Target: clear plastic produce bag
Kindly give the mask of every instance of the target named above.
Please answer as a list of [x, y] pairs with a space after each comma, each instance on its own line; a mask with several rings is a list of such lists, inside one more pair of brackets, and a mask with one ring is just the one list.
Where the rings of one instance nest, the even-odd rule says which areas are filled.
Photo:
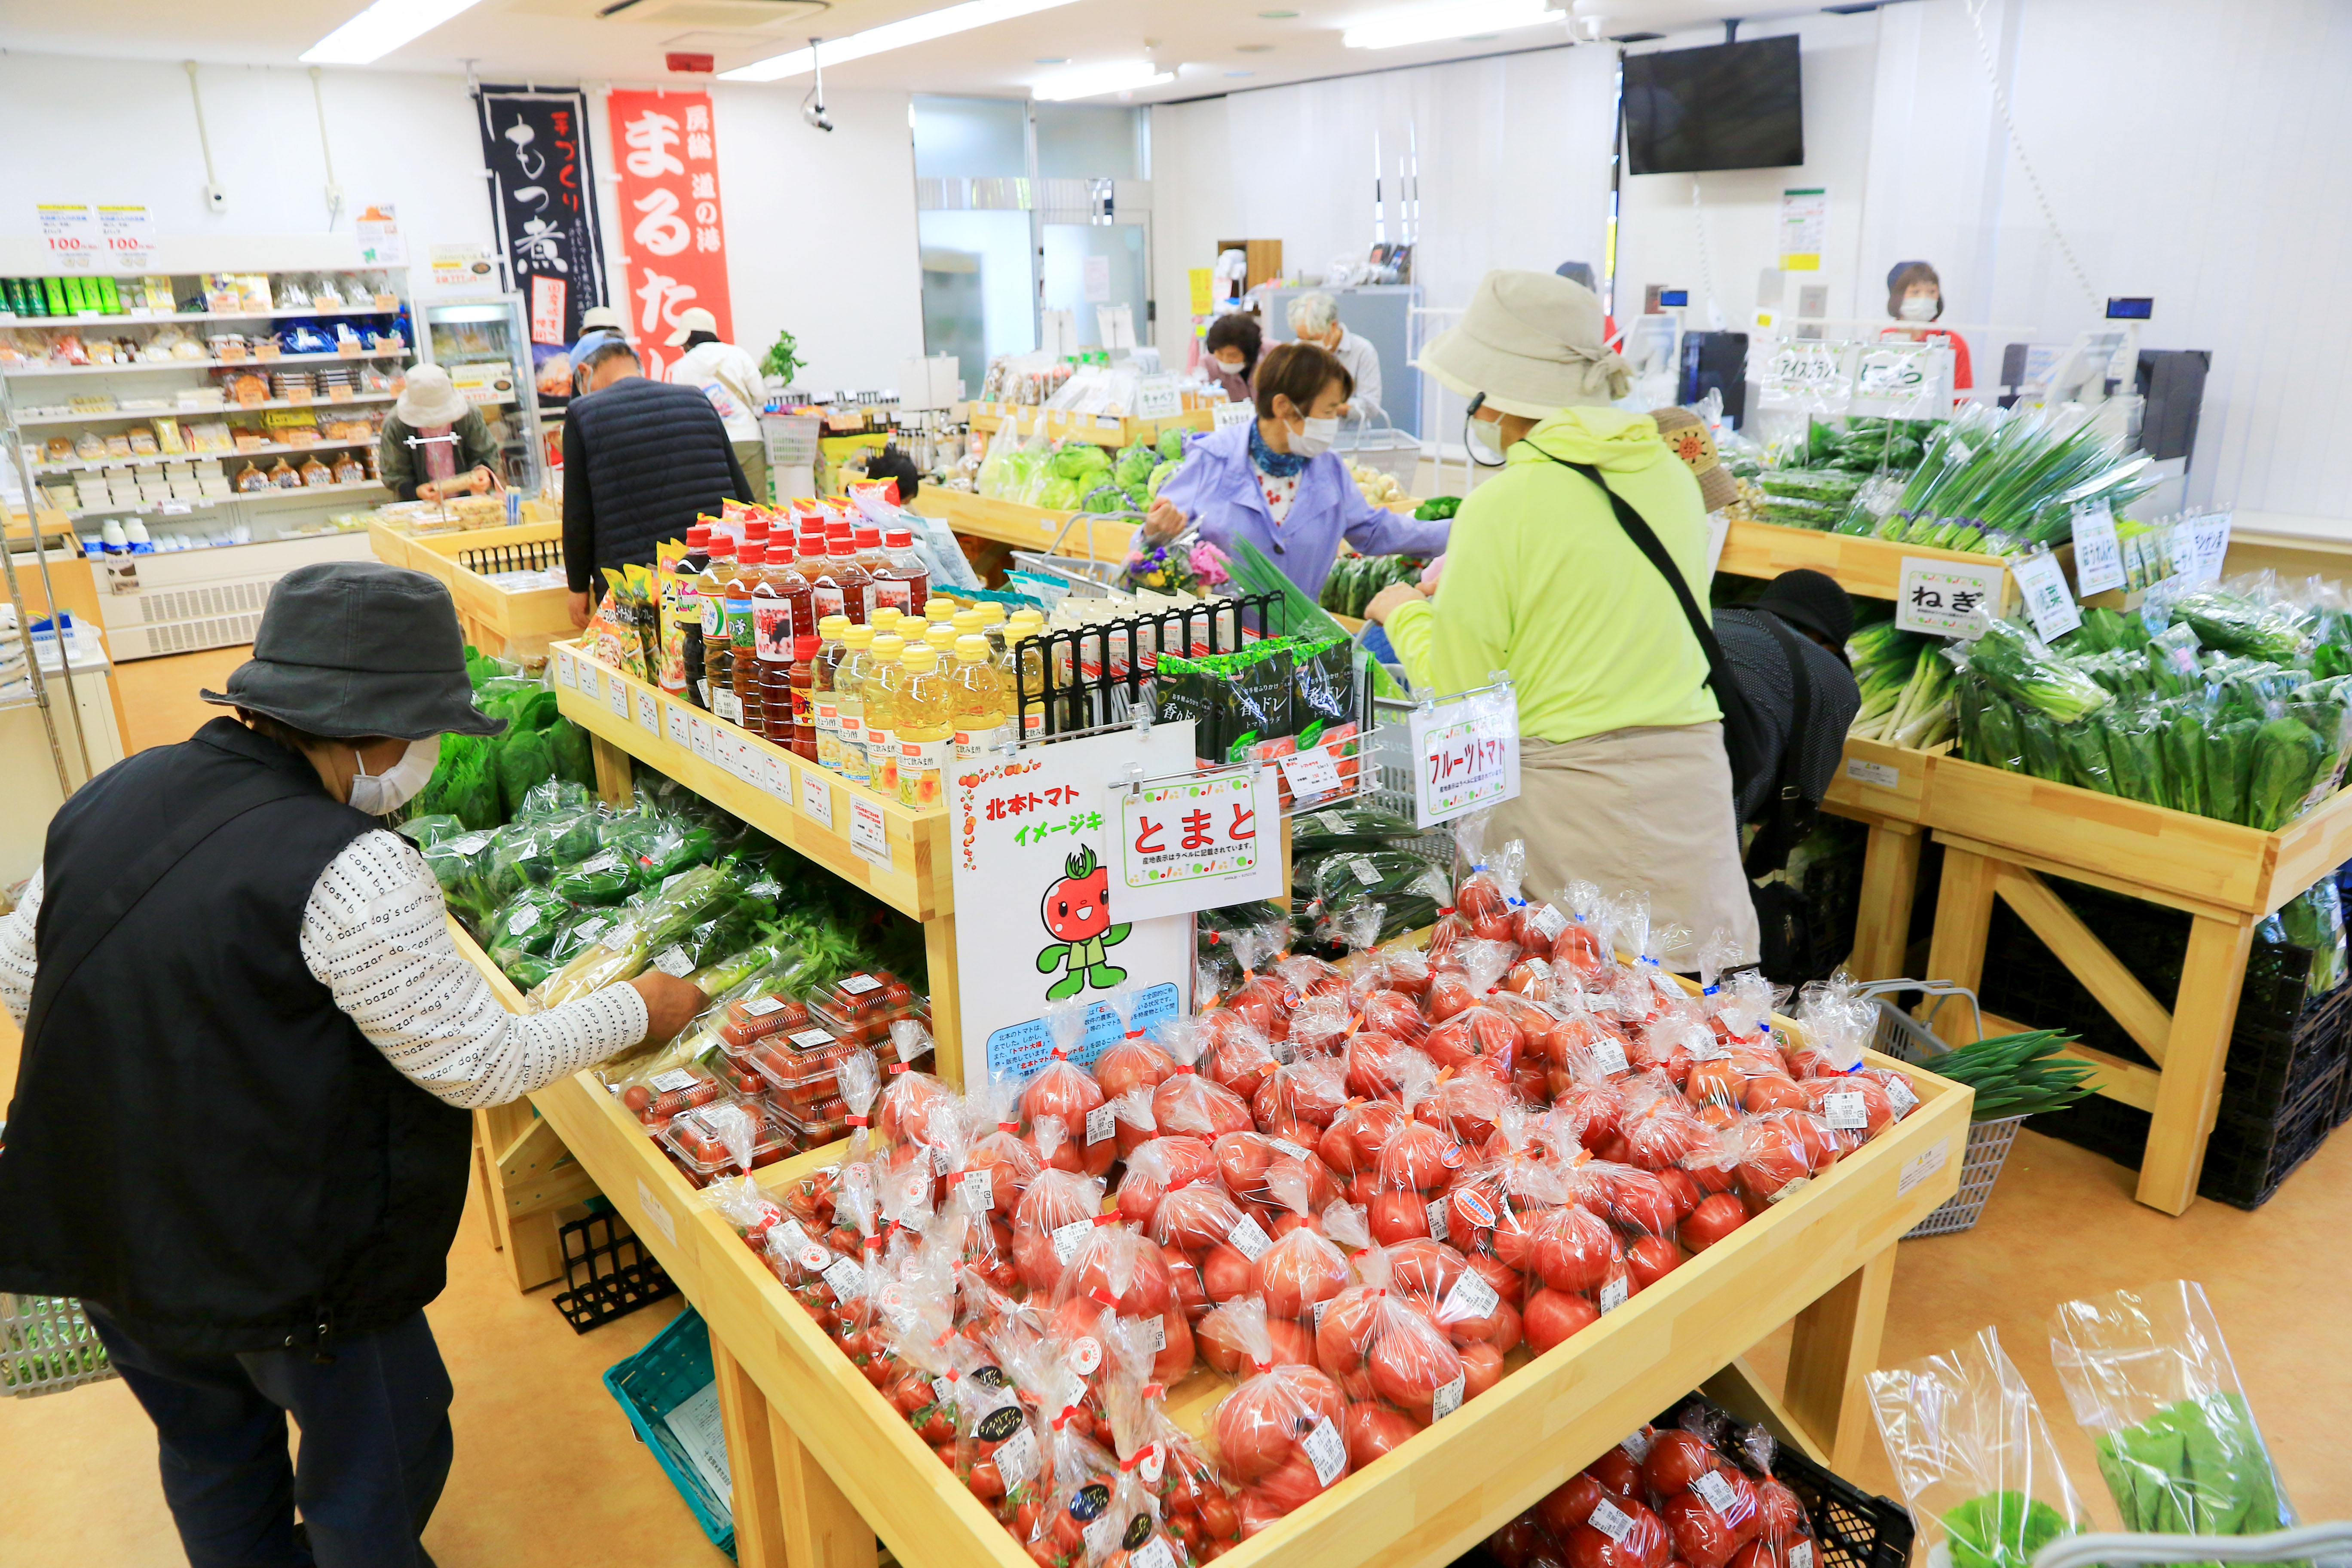
[[1995, 1330], [1989, 1326], [1962, 1346], [1906, 1366], [1870, 1373], [1868, 1383], [1873, 1411], [1901, 1493], [1933, 1554], [1944, 1552], [1954, 1568], [2028, 1568], [2035, 1552], [2054, 1538], [2082, 1531], [2089, 1521], [2058, 1456], [2051, 1432], [2030, 1389], [2001, 1347]]
[[2077, 1423], [2094, 1435], [2101, 1472], [2128, 1531], [2162, 1533], [2258, 1534], [2293, 1527], [2296, 1522], [2236, 1373], [2214, 1315], [2200, 1284], [2172, 1280], [2060, 1305], [2052, 1321], [2052, 1355]]

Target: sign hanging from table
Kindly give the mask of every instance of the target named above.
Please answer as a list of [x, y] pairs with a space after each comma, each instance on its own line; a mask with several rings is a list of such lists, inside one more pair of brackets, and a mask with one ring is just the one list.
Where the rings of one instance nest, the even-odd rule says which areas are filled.
[[1123, 889], [1114, 887], [1127, 778], [1170, 779], [1194, 767], [1192, 726], [1190, 721], [986, 754], [954, 767], [949, 796], [961, 1044], [968, 1077], [1027, 1076], [1042, 1066], [1051, 1047], [1045, 1012], [1055, 1003], [1083, 997], [1089, 1005], [1087, 1034], [1073, 1059], [1087, 1064], [1123, 1032], [1109, 997], [1122, 987], [1137, 996], [1136, 1028], [1179, 1016], [1187, 1009], [1193, 967], [1192, 922], [1188, 913], [1131, 920]]
[[1518, 731], [1515, 689], [1504, 683], [1414, 710], [1407, 723], [1413, 759], [1416, 826], [1432, 827], [1478, 809], [1517, 798], [1520, 789]]
[[1281, 804], [1275, 768], [1260, 765], [1150, 782], [1117, 791], [1118, 814], [1110, 890], [1123, 920], [1144, 920], [1283, 896], [1279, 846]]
[[621, 307], [631, 322], [647, 377], [661, 380], [663, 368], [680, 353], [665, 343], [682, 311], [697, 306], [712, 313], [719, 339], [732, 342], [731, 314], [711, 100], [708, 92], [613, 90], [607, 96], [613, 152], [620, 165], [619, 191], [625, 258]]
[[1926, 557], [1901, 556], [1895, 620], [1898, 630], [1950, 637], [1971, 638], [1980, 634], [2000, 609], [2005, 568], [1998, 563], [1979, 564]]
[[587, 309], [606, 302], [607, 291], [588, 139], [586, 94], [580, 89], [487, 85], [478, 90], [478, 121], [485, 160], [492, 176], [492, 200], [499, 252], [514, 288], [530, 302], [534, 374], [551, 372], [559, 389], [568, 383], [568, 347], [579, 335], [581, 316]]

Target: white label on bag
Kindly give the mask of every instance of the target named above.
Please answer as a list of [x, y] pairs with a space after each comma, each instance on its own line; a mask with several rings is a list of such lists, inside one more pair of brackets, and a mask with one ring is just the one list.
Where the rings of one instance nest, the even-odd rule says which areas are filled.
[[1246, 1258], [1255, 1261], [1271, 1247], [1271, 1239], [1253, 1216], [1244, 1214], [1228, 1234], [1233, 1247]]
[[1545, 904], [1530, 921], [1530, 927], [1547, 941], [1554, 940], [1568, 927], [1569, 920], [1556, 906]]
[[1628, 1071], [1630, 1066], [1623, 1046], [1615, 1039], [1604, 1037], [1594, 1042], [1590, 1048], [1590, 1054], [1595, 1066], [1602, 1074], [1612, 1076]]
[[654, 960], [654, 967], [676, 978], [683, 978], [693, 971], [695, 966], [691, 957], [681, 947], [672, 946]]
[[945, 1175], [949, 1173], [951, 1168], [951, 1158], [946, 1146], [934, 1144], [930, 1146], [931, 1161], [936, 1175]]
[[1349, 858], [1345, 863], [1348, 868], [1363, 886], [1370, 887], [1377, 885], [1381, 879], [1379, 872], [1369, 859], [1361, 856], [1356, 856]]
[[2036, 631], [2048, 642], [2079, 627], [2082, 622], [2081, 609], [2068, 588], [2062, 568], [2053, 555], [2043, 550], [2011, 560], [2011, 570]]
[[1167, 1349], [1166, 1325], [1163, 1318], [1157, 1314], [1147, 1315], [1122, 1320], [1130, 1324], [1145, 1348], [1156, 1354]]
[[994, 1191], [992, 1170], [982, 1169], [966, 1172], [960, 1179], [959, 1185], [970, 1203], [980, 1210], [986, 1211], [993, 1206]]
[[1345, 836], [1350, 831], [1347, 818], [1339, 812], [1328, 812], [1315, 816], [1313, 819], [1328, 832], [1335, 836]]
[[800, 773], [801, 808], [804, 814], [828, 830], [833, 828], [833, 816], [829, 784], [824, 774], [816, 770], [803, 769]]
[[656, 1075], [649, 1082], [657, 1094], [681, 1091], [691, 1087], [698, 1081], [696, 1074], [688, 1068], [678, 1068]]
[[607, 679], [607, 686], [609, 704], [613, 712], [626, 721], [630, 714], [629, 691], [616, 674]]
[[1638, 1429], [1617, 1446], [1638, 1464], [1645, 1461], [1653, 1447], [1653, 1439], [1647, 1429]]
[[1619, 1545], [1622, 1546], [1633, 1525], [1633, 1520], [1613, 1504], [1604, 1496], [1596, 1504], [1586, 1522]]
[[1320, 1419], [1301, 1441], [1302, 1448], [1313, 1466], [1320, 1485], [1329, 1487], [1345, 1472], [1347, 1462], [1346, 1446], [1338, 1430], [1328, 1416]]
[[447, 847], [457, 854], [469, 856], [477, 854], [490, 842], [490, 835], [478, 833], [466, 836], [448, 842]]
[[1051, 1232], [1051, 1238], [1057, 1261], [1066, 1266], [1095, 1227], [1091, 1218], [1069, 1223]]
[[1433, 1419], [1442, 1418], [1456, 1411], [1463, 1403], [1466, 1374], [1458, 1372], [1455, 1377], [1434, 1391], [1433, 1398]]
[[1899, 1120], [1919, 1102], [1917, 1095], [1901, 1074], [1891, 1074], [1885, 1086], [1892, 1105], [1895, 1116]]
[[1449, 1240], [1445, 1216], [1446, 1199], [1432, 1200], [1424, 1206], [1432, 1238], [1443, 1242]]
[[1328, 1300], [1316, 1301], [1312, 1306], [1313, 1327], [1318, 1331], [1330, 1303]]
[[1865, 1096], [1858, 1089], [1831, 1093], [1822, 1097], [1822, 1113], [1830, 1128], [1841, 1131], [1864, 1131], [1868, 1123]]
[[578, 689], [578, 671], [573, 654], [566, 650], [558, 649], [556, 655], [556, 672], [559, 684]]
[[1465, 1270], [1457, 1279], [1444, 1298], [1440, 1310], [1440, 1318], [1450, 1322], [1486, 1318], [1493, 1314], [1501, 1301], [1498, 1293], [1476, 1271]]
[[507, 934], [516, 937], [538, 923], [544, 911], [537, 906], [526, 906], [510, 916], [506, 926]]
[[838, 1300], [848, 1300], [863, 1295], [866, 1282], [862, 1270], [856, 1263], [847, 1258], [839, 1258], [824, 1269], [823, 1277]]
[[1116, 1113], [1109, 1104], [1091, 1109], [1087, 1114], [1085, 1122], [1086, 1142], [1090, 1145], [1110, 1139], [1115, 1135]]
[[1308, 1157], [1309, 1152], [1298, 1144], [1281, 1138], [1270, 1138], [1269, 1142], [1272, 1147], [1292, 1157], [1303, 1160]]
[[1729, 1484], [1719, 1472], [1711, 1469], [1699, 1476], [1691, 1485], [1691, 1489], [1716, 1512], [1727, 1518], [1737, 1502], [1736, 1495]]
[[1728, 1059], [1730, 1052], [1710, 1030], [1704, 1040], [1693, 1044], [1687, 1048], [1690, 1061], [1696, 1063]]
[[1844, 772], [1848, 778], [1859, 783], [1885, 789], [1895, 789], [1900, 784], [1900, 772], [1895, 767], [1857, 758], [1847, 758], [1844, 764]]
[[846, 994], [860, 995], [867, 992], [879, 989], [881, 983], [869, 974], [861, 972], [845, 977], [838, 983], [838, 989]]
[[744, 1014], [751, 1016], [763, 1016], [782, 1009], [785, 1005], [782, 998], [772, 995], [763, 995], [746, 1002], [743, 1005]]
[[[2084, 597], [2126, 585], [2113, 513], [2107, 501], [2080, 503], [2073, 510], [2072, 531], [2078, 593]], [[1792, 1556], [1790, 1568], [1797, 1568]]]
[[1790, 1544], [1787, 1554], [1787, 1568], [1813, 1568], [1813, 1543], [1809, 1540], [1801, 1540]]
[[1164, 1538], [1155, 1536], [1130, 1555], [1131, 1568], [1177, 1568], [1174, 1558]]
[[1625, 1304], [1630, 1293], [1628, 1279], [1622, 1274], [1612, 1277], [1605, 1281], [1599, 1294], [1599, 1309], [1604, 1315]]
[[1329, 753], [1318, 747], [1306, 752], [1282, 757], [1277, 763], [1283, 777], [1289, 784], [1295, 799], [1304, 801], [1335, 794], [1343, 787], [1341, 777]]
[[595, 940], [596, 936], [604, 930], [607, 921], [601, 918], [583, 921], [571, 931], [571, 936], [583, 945]]
[[1039, 1458], [1039, 1446], [1033, 1429], [1024, 1422], [1019, 1430], [998, 1447], [993, 1456], [1005, 1490], [1008, 1494], [1036, 1474]]
[[835, 1043], [834, 1037], [828, 1031], [819, 1028], [811, 1028], [794, 1032], [787, 1037], [797, 1049], [805, 1050], [823, 1048]]
[[1072, 1371], [1081, 1377], [1090, 1376], [1101, 1364], [1103, 1357], [1101, 1345], [1093, 1336], [1081, 1334], [1072, 1341], [1066, 1356], [1067, 1363]]

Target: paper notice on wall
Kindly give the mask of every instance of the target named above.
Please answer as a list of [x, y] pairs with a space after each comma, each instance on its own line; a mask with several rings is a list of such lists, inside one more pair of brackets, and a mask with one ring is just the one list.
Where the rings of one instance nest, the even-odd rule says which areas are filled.
[[1819, 271], [1826, 236], [1827, 200], [1825, 188], [1784, 189], [1781, 200], [1780, 230], [1780, 268], [1785, 271]]
[[126, 205], [100, 205], [96, 210], [100, 245], [109, 266], [121, 271], [145, 270], [151, 267], [157, 244], [150, 209], [142, 204]]
[[1084, 299], [1090, 303], [1107, 302], [1110, 297], [1110, 277], [1109, 258], [1106, 256], [1089, 256], [1084, 258], [1083, 267]]
[[92, 210], [87, 204], [37, 204], [37, 221], [47, 258], [50, 263], [70, 268], [88, 269], [92, 266], [100, 248]]
[[1098, 305], [1096, 311], [1101, 345], [1106, 350], [1134, 349], [1136, 345], [1131, 305]]
[[394, 203], [373, 204], [363, 208], [354, 222], [362, 266], [389, 268], [404, 266], [406, 262], [404, 242], [398, 223]]
[[433, 286], [441, 289], [496, 289], [498, 283], [495, 248], [487, 244], [470, 242], [436, 244], [430, 249], [430, 279]]

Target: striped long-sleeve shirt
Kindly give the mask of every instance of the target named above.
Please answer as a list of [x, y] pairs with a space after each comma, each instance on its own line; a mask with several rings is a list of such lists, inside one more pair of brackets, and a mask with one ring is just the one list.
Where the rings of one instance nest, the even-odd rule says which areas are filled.
[[[397, 1070], [449, 1105], [470, 1110], [507, 1103], [604, 1059], [643, 1037], [649, 1022], [643, 998], [630, 984], [615, 984], [542, 1015], [511, 1015], [449, 939], [441, 889], [416, 848], [398, 834], [380, 830], [362, 834], [332, 859], [315, 883], [304, 910], [298, 941], [308, 969]], [[44, 881], [37, 873], [16, 910], [0, 921], [0, 1002], [21, 1027], [26, 1015], [37, 970], [35, 938]]]

